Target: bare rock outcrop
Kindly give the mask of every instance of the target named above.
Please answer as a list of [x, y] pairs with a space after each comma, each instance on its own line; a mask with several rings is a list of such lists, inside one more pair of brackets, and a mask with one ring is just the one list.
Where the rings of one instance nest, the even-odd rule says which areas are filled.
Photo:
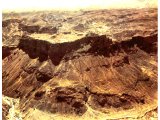
[[[21, 100], [16, 104], [19, 118], [22, 112], [24, 120], [33, 120], [31, 119], [42, 120], [44, 117], [49, 120], [51, 119], [59, 120], [63, 119], [70, 120], [74, 119], [81, 120], [97, 120], [124, 119], [131, 120], [136, 119], [143, 120], [150, 119], [156, 116], [157, 102], [157, 62], [158, 64], [157, 55], [157, 9], [152, 9], [148, 10], [144, 9], [135, 10], [124, 9], [120, 10], [102, 10], [63, 12], [58, 11], [29, 13], [15, 13], [13, 19], [10, 14], [5, 14], [2, 24], [3, 28], [2, 65], [2, 73], [3, 95], [11, 98], [11, 100]], [[14, 113], [15, 105], [9, 106], [3, 103], [3, 118], [11, 117], [16, 114]], [[9, 111], [13, 112], [10, 117]], [[16, 15], [21, 17], [16, 19]]]
[[[3, 77], [3, 94], [14, 98], [21, 97], [21, 105], [22, 109], [26, 110], [31, 107], [42, 110], [48, 111], [52, 113], [70, 114], [83, 115], [88, 109], [86, 105], [87, 104], [93, 109], [106, 113], [108, 110], [110, 114], [115, 110], [120, 112], [137, 109], [145, 109], [145, 106], [156, 106], [157, 76], [156, 65], [149, 62], [157, 60], [157, 35], [145, 37], [135, 37], [128, 41], [114, 42], [103, 34], [102, 36], [88, 37], [72, 42], [53, 44], [42, 40], [38, 40], [25, 36], [22, 37], [18, 46], [13, 49], [9, 49], [9, 53], [3, 52]], [[27, 105], [23, 103], [27, 100], [31, 101]], [[152, 100], [154, 101], [151, 105]], [[64, 86], [62, 85], [64, 81]]]

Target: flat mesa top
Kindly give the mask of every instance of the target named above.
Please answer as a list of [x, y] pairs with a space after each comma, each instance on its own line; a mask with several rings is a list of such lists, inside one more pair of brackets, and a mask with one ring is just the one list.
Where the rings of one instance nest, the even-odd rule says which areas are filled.
[[31, 37], [35, 39], [46, 41], [50, 42], [51, 43], [59, 43], [68, 42], [75, 41], [75, 40], [83, 38], [83, 36], [79, 36], [75, 34], [71, 34], [67, 35], [63, 34], [54, 35], [46, 34], [39, 34], [35, 33], [28, 36]]

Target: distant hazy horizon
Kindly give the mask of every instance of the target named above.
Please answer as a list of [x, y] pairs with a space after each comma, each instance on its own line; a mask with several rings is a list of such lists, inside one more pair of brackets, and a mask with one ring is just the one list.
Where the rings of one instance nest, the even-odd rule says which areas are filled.
[[110, 9], [131, 8], [157, 8], [158, 4], [158, 0], [111, 0], [113, 1], [109, 0], [3, 0], [2, 3], [2, 8], [3, 12], [12, 11], [21, 11], [44, 10], [68, 10], [91, 9]]

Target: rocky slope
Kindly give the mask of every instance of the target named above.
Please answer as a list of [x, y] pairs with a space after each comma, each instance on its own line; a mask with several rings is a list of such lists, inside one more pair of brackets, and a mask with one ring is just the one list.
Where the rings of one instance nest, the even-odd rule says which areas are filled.
[[[3, 52], [3, 68], [2, 72], [3, 76], [3, 95], [20, 100], [18, 109], [22, 115], [22, 119], [27, 120], [40, 120], [44, 119], [53, 120], [68, 120], [81, 119], [89, 120], [128, 119], [145, 119], [145, 120], [156, 117], [157, 101], [157, 37], [156, 28], [150, 27], [150, 32], [143, 34], [146, 29], [140, 29], [138, 24], [133, 30], [141, 31], [139, 36], [130, 34], [125, 37], [123, 33], [128, 33], [125, 31], [119, 30], [117, 26], [118, 33], [122, 36], [115, 39], [115, 37], [108, 37], [107, 32], [102, 34], [98, 33], [82, 35], [79, 37], [73, 37], [71, 32], [64, 33], [61, 27], [48, 27], [42, 25], [38, 27], [31, 25], [33, 24], [27, 25], [25, 20], [20, 20], [12, 19], [3, 21], [3, 44], [2, 48]], [[105, 10], [101, 11], [92, 11], [84, 12], [72, 18], [67, 18], [67, 25], [69, 20], [74, 21], [74, 24], [82, 18], [90, 16], [94, 19], [93, 14], [102, 15], [107, 14], [111, 16], [113, 15], [107, 13], [110, 11]], [[33, 37], [33, 34], [45, 35], [43, 33], [56, 36], [50, 40], [40, 39], [36, 37]], [[156, 10], [153, 9], [149, 17], [143, 20], [144, 23], [150, 19], [156, 22], [152, 25], [157, 26], [157, 21], [153, 14], [156, 14]], [[82, 30], [85, 34], [87, 29], [82, 29], [87, 26], [79, 25], [71, 29], [75, 31]], [[129, 17], [128, 13], [132, 13], [131, 16], [138, 20], [137, 15], [128, 10], [124, 10], [120, 12], [126, 11], [127, 15], [122, 17]], [[62, 40], [63, 37], [68, 38], [69, 35], [73, 39]], [[4, 119], [7, 115], [7, 110], [4, 111]], [[103, 19], [97, 16], [98, 21], [103, 21]], [[73, 35], [79, 35], [82, 32], [79, 32]], [[121, 15], [117, 10], [117, 16]], [[19, 38], [14, 39], [16, 34]], [[146, 10], [140, 10], [145, 13]], [[143, 27], [147, 27], [147, 25], [142, 25]], [[97, 28], [92, 26], [93, 30]], [[55, 38], [60, 35], [62, 37]], [[125, 38], [124, 41], [120, 38]], [[64, 18], [62, 21], [66, 22]], [[67, 16], [65, 12], [64, 16]], [[107, 24], [104, 21], [103, 24]]]

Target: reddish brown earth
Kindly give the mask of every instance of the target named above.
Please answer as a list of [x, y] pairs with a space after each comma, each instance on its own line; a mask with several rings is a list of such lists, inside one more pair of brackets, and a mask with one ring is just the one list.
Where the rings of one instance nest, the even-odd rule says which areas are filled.
[[[33, 16], [33, 13], [15, 14], [21, 16], [20, 18], [8, 19], [11, 15], [5, 14], [3, 24], [3, 44], [2, 48], [3, 52], [3, 68], [2, 72], [3, 76], [3, 95], [20, 100], [18, 109], [23, 116], [23, 120], [30, 120], [35, 119], [40, 120], [44, 119], [49, 120], [69, 120], [80, 119], [91, 120], [128, 119], [139, 119], [150, 120], [150, 118], [157, 119], [156, 115], [157, 103], [157, 21], [157, 10], [153, 9], [147, 10], [143, 9], [141, 10], [113, 10], [111, 14], [109, 10], [93, 11], [82, 11], [79, 13], [55, 13], [55, 15], [59, 14], [60, 16], [59, 20], [53, 19], [47, 19], [49, 23], [48, 27], [44, 21], [42, 22], [40, 18], [46, 16], [51, 16], [51, 13], [46, 14], [38, 13]], [[88, 32], [87, 29], [96, 30], [98, 25], [103, 30], [107, 29], [101, 27], [105, 24], [109, 24], [105, 27], [111, 26], [108, 30], [99, 32]], [[46, 36], [53, 35], [51, 40], [47, 40], [39, 39], [32, 34], [37, 34], [46, 38]], [[102, 22], [95, 26], [89, 26], [91, 22]], [[65, 37], [67, 38], [71, 36], [73, 40], [61, 40]], [[7, 110], [4, 105], [4, 116], [7, 116]], [[144, 16], [140, 17], [138, 12], [144, 13]], [[63, 31], [67, 23], [68, 31]], [[38, 22], [30, 23], [36, 19], [39, 17]], [[80, 23], [86, 23], [76, 26], [76, 22]], [[59, 22], [61, 19], [61, 27], [56, 27], [60, 24]], [[96, 13], [97, 17], [95, 20], [94, 18]], [[120, 28], [124, 26], [126, 30]], [[31, 16], [27, 19], [25, 17], [27, 16]], [[55, 24], [51, 28], [51, 24]], [[77, 39], [80, 34], [81, 37]], [[82, 22], [81, 19], [85, 20]], [[111, 22], [106, 22], [107, 20]], [[146, 24], [150, 22], [151, 24]]]

